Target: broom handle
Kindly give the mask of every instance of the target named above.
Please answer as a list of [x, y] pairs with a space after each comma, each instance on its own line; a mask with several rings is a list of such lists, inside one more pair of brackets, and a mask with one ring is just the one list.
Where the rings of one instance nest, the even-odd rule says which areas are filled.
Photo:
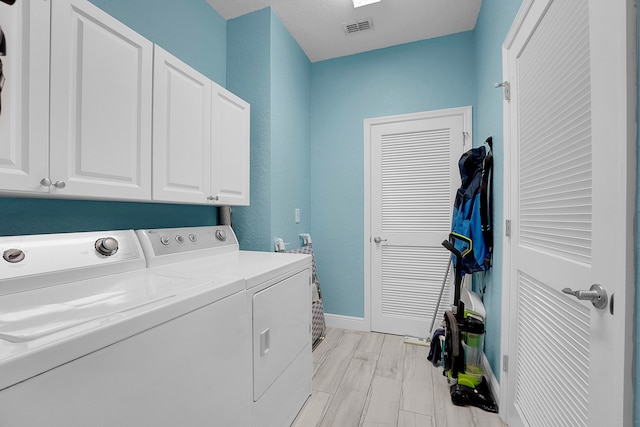
[[452, 259], [453, 255], [451, 255], [448, 263], [446, 272], [442, 283], [440, 292], [435, 311], [434, 312], [431, 324], [429, 331], [429, 334], [428, 339], [432, 336], [434, 324], [435, 324], [435, 320], [437, 315], [444, 289], [449, 273], [452, 262]]

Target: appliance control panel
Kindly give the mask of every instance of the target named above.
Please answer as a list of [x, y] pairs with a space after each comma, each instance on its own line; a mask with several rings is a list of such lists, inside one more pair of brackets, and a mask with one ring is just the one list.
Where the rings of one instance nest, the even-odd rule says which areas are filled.
[[144, 252], [149, 267], [166, 263], [184, 260], [190, 257], [200, 257], [214, 255], [239, 250], [238, 242], [234, 232], [230, 226], [205, 226], [203, 227], [191, 227], [141, 230], [136, 231]]
[[[133, 230], [115, 230], [109, 231], [31, 235], [0, 237], [0, 294], [48, 286], [55, 284], [146, 268], [143, 251]], [[17, 285], [22, 281], [27, 286]]]

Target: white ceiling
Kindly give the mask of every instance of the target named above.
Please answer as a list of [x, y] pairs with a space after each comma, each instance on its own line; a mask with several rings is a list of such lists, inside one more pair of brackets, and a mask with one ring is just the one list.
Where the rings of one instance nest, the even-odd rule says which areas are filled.
[[[324, 60], [406, 43], [470, 30], [475, 27], [482, 0], [387, 0], [354, 9], [352, 0], [206, 0], [224, 19], [228, 20], [270, 6], [312, 62]], [[346, 35], [343, 25], [372, 17], [373, 29]]]

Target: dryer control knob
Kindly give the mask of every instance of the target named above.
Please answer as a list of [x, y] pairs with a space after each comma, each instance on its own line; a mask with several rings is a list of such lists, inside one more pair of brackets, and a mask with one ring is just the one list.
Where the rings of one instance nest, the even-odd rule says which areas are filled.
[[221, 241], [226, 241], [227, 237], [227, 235], [226, 231], [222, 229], [218, 229], [215, 234], [216, 238]]
[[110, 256], [116, 253], [118, 249], [118, 242], [115, 238], [109, 237], [105, 237], [107, 238], [102, 238], [98, 239], [95, 243], [95, 248], [98, 253], [104, 256]]

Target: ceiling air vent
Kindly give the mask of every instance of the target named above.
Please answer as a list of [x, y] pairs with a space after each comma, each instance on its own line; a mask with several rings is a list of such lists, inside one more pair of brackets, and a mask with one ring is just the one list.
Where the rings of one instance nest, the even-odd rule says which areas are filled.
[[359, 20], [353, 23], [343, 24], [344, 31], [347, 35], [352, 34], [358, 32], [368, 31], [373, 29], [373, 23], [371, 18]]

